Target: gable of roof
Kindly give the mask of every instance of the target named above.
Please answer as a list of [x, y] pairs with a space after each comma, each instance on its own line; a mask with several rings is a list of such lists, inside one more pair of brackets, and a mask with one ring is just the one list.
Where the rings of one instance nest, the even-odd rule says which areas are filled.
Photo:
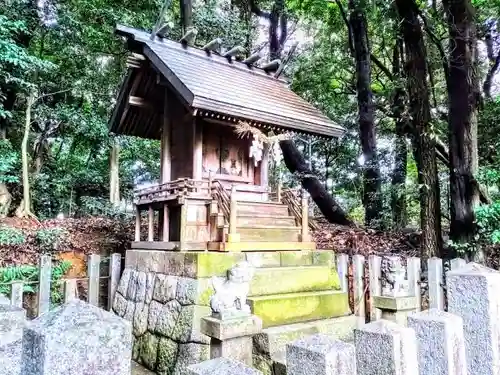
[[343, 128], [332, 121], [309, 103], [289, 89], [284, 81], [275, 78], [258, 67], [250, 67], [243, 63], [229, 60], [225, 57], [193, 47], [185, 47], [180, 43], [164, 39], [151, 40], [148, 33], [124, 26], [117, 26], [117, 33], [143, 45], [142, 52], [168, 81], [188, 105], [192, 108], [221, 113], [241, 119], [277, 126], [283, 129], [330, 137], [338, 137], [344, 132]]

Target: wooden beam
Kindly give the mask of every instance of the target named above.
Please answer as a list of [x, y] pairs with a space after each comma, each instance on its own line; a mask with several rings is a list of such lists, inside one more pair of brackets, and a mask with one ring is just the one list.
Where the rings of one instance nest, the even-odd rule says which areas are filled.
[[153, 106], [148, 101], [143, 98], [131, 95], [130, 97], [129, 95], [129, 104], [134, 106], [138, 106], [138, 107], [151, 109]]

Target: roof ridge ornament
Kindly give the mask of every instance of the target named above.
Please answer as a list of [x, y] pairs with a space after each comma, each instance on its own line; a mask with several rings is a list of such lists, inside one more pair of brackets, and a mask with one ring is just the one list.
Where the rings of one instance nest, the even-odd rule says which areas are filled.
[[220, 49], [222, 44], [222, 40], [221, 38], [217, 38], [212, 40], [205, 45], [204, 44], [203, 48], [208, 54], [211, 52], [220, 53]]
[[194, 42], [198, 33], [197, 29], [193, 27], [190, 27], [182, 37], [180, 40], [180, 43], [184, 46], [182, 47], [186, 47], [191, 44], [191, 45], [195, 43]]
[[276, 72], [279, 68], [281, 65], [281, 61], [280, 59], [276, 59], [274, 60], [269, 62], [261, 66], [262, 69], [267, 73]]
[[260, 53], [261, 52], [256, 52], [245, 59], [241, 62], [243, 63], [250, 67], [263, 57], [262, 56]]
[[225, 52], [222, 56], [227, 58], [229, 61], [234, 56], [235, 58], [246, 53], [246, 49], [243, 47], [238, 45], [230, 49], [229, 51]]

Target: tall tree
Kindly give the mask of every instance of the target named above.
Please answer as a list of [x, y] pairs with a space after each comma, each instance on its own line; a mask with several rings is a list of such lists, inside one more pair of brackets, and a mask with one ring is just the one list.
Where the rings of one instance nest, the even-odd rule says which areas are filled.
[[270, 60], [280, 59], [288, 33], [288, 18], [285, 0], [274, 0], [272, 4], [271, 9], [269, 12], [261, 10], [261, 9], [257, 4], [255, 0], [250, 0], [250, 8], [253, 13], [259, 17], [266, 19], [269, 23], [268, 38]]
[[365, 2], [362, 0], [349, 0], [350, 15], [349, 20], [349, 27], [352, 37], [354, 54], [356, 66], [356, 86], [357, 92], [359, 133], [362, 152], [364, 160], [364, 181], [363, 202], [365, 209], [365, 222], [367, 226], [379, 225], [382, 212], [381, 179], [377, 152], [375, 128], [375, 112], [373, 102], [373, 97], [371, 87], [371, 66], [370, 45], [368, 35], [368, 29], [367, 20], [365, 14]]
[[[443, 0], [448, 23], [450, 42], [449, 60], [450, 64], [449, 97], [449, 110], [448, 114], [449, 134], [450, 184], [451, 205], [450, 210], [450, 237], [453, 242], [460, 244], [472, 243], [475, 232], [475, 221], [474, 208], [479, 202], [479, 194], [475, 177], [478, 169], [477, 128], [477, 114], [480, 98], [479, 85], [476, 68], [477, 42], [473, 7], [470, 0]], [[484, 261], [482, 252], [478, 252], [475, 256], [476, 261]]]
[[424, 258], [441, 255], [442, 243], [439, 183], [437, 171], [437, 161], [435, 147], [432, 136], [429, 91], [428, 82], [427, 53], [421, 26], [418, 15], [420, 11], [415, 0], [396, 0], [396, 5], [401, 23], [401, 28], [405, 46], [406, 62], [406, 77], [411, 119], [413, 123], [414, 132], [413, 141], [419, 175], [420, 193], [420, 217], [422, 233], [421, 254]]
[[[408, 150], [406, 138], [406, 134], [408, 130], [406, 125], [408, 117], [404, 115], [405, 107], [405, 89], [397, 82], [394, 91], [392, 103], [392, 114], [395, 121], [395, 156], [393, 172], [391, 183], [392, 187], [391, 192], [391, 202], [393, 225], [394, 229], [400, 229], [405, 227], [408, 221], [407, 208], [407, 200], [405, 187], [407, 174], [407, 160]], [[397, 37], [393, 50], [393, 72], [394, 77], [398, 78], [402, 77], [401, 67], [403, 51], [403, 44], [401, 39]]]
[[193, 9], [192, 0], [179, 0], [180, 2], [180, 9], [181, 25], [183, 34], [185, 34], [189, 28], [193, 27]]

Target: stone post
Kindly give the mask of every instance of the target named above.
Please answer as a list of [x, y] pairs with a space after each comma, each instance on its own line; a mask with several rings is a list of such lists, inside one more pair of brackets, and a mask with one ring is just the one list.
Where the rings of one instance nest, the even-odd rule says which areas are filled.
[[384, 257], [381, 264], [382, 272], [382, 296], [373, 296], [373, 304], [376, 309], [380, 309], [382, 319], [393, 321], [402, 325], [407, 325], [407, 318], [408, 314], [417, 310], [419, 298], [409, 295], [409, 285], [408, 281], [405, 277], [406, 272], [399, 257]]
[[261, 319], [254, 315], [247, 316], [223, 318], [209, 317], [202, 318], [201, 325], [201, 332], [211, 338], [210, 345], [210, 358], [212, 359], [221, 357], [228, 358], [239, 361], [248, 366], [252, 366], [253, 336], [262, 332], [262, 323]]
[[0, 294], [0, 375], [19, 375], [21, 366], [22, 344], [22, 340], [23, 328], [25, 324], [25, 318], [26, 314], [24, 309], [10, 305], [8, 300]]
[[288, 344], [286, 351], [287, 375], [351, 375], [356, 374], [356, 364], [355, 349], [354, 345], [338, 340], [326, 335], [318, 334], [301, 339]]
[[212, 359], [198, 364], [192, 365], [187, 368], [187, 375], [262, 375], [262, 372], [255, 369], [247, 366], [237, 361], [226, 358], [219, 357], [219, 358]]
[[365, 325], [360, 328], [354, 330], [356, 353], [356, 357], [357, 375], [371, 375], [375, 374], [394, 375], [419, 375], [418, 365], [416, 339], [414, 329], [404, 327], [393, 322], [382, 319]]
[[417, 347], [420, 375], [467, 375], [467, 370], [465, 354], [465, 344], [462, 318], [453, 314], [436, 309], [432, 309], [426, 311], [413, 314], [408, 317], [408, 326], [415, 330], [417, 341]]
[[381, 310], [381, 318], [387, 320], [392, 321], [401, 325], [405, 326], [407, 323], [407, 318], [409, 314], [416, 311], [417, 307], [417, 300], [415, 296], [401, 296], [397, 297], [379, 296], [374, 296], [374, 307]]
[[500, 307], [500, 272], [475, 263], [469, 263], [465, 267], [447, 272], [447, 287], [448, 311], [461, 317], [463, 321], [468, 374], [496, 375], [500, 373], [499, 335]]
[[113, 314], [79, 300], [73, 301], [45, 314], [26, 325], [24, 330], [21, 375], [130, 375], [131, 369], [132, 343], [132, 333], [131, 326], [128, 322]]

